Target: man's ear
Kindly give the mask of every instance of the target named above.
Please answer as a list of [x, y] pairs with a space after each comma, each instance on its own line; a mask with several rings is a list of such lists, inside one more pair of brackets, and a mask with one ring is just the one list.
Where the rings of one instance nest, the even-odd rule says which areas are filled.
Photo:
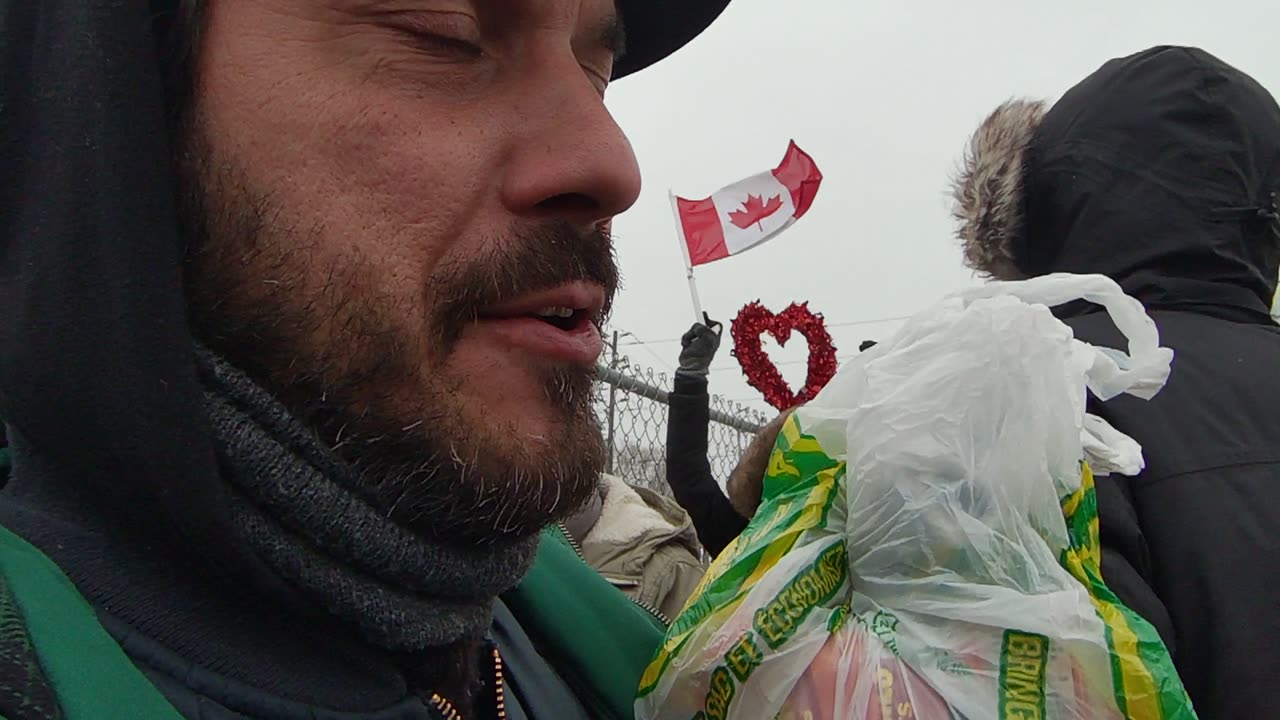
[[962, 245], [965, 264], [983, 275], [1000, 280], [1022, 280], [1026, 275], [1017, 267], [1015, 251], [1025, 226], [1025, 196], [1028, 155], [1037, 129], [1047, 110], [1046, 102], [1030, 100], [1011, 100], [1001, 105], [985, 119], [970, 139], [960, 171], [952, 178], [953, 216], [959, 225], [956, 234]]

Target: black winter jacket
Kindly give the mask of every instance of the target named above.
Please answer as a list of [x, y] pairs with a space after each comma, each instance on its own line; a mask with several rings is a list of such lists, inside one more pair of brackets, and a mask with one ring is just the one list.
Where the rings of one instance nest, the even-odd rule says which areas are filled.
[[668, 421], [666, 451], [666, 477], [676, 500], [690, 515], [700, 542], [710, 556], [715, 557], [746, 528], [748, 521], [735, 511], [714, 477], [707, 457], [710, 410], [706, 379], [694, 378], [676, 374], [673, 391], [669, 396], [670, 407]]
[[[1122, 396], [1091, 409], [1143, 445], [1146, 469], [1136, 477], [1099, 478], [1098, 490], [1104, 578], [1121, 599], [1156, 625], [1172, 651], [1179, 671], [1201, 719], [1277, 717], [1280, 706], [1280, 381], [1280, 327], [1268, 316], [1280, 267], [1280, 106], [1257, 82], [1200, 50], [1158, 48], [1109, 63], [1068, 93], [1045, 115], [1036, 133], [1027, 170], [1025, 270], [1032, 276], [1055, 271], [1107, 274], [1145, 304], [1175, 356], [1169, 385], [1150, 402]], [[1114, 345], [1122, 340], [1096, 306], [1076, 306], [1061, 312], [1082, 341]]]

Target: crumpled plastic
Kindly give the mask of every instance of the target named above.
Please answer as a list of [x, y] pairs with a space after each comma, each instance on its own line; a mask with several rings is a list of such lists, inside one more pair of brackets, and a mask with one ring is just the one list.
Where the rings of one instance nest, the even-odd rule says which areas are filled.
[[[1164, 386], [1173, 359], [1141, 305], [1106, 277], [1059, 274], [1021, 282], [995, 283], [957, 293], [911, 319], [892, 337], [849, 361], [815, 399], [794, 413], [780, 434], [766, 473], [762, 505], [743, 534], [722, 553], [668, 633], [639, 687], [635, 714], [643, 720], [814, 719], [1190, 720], [1196, 716], [1156, 630], [1115, 598], [1101, 575], [1094, 473], [1138, 473], [1144, 464], [1139, 444], [1085, 410], [1088, 392], [1103, 400], [1125, 393], [1149, 399]], [[1128, 340], [1127, 353], [1080, 343], [1048, 308], [1081, 299], [1102, 305]]]

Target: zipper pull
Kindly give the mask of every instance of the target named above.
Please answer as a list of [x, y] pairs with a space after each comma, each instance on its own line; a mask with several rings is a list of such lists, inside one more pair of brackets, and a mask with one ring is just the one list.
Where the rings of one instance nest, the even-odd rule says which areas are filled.
[[1215, 222], [1246, 221], [1256, 220], [1267, 221], [1273, 221], [1280, 220], [1280, 200], [1276, 191], [1271, 191], [1263, 202], [1257, 205], [1241, 206], [1230, 206], [1215, 208], [1210, 211], [1208, 219]]
[[1276, 191], [1272, 191], [1269, 195], [1269, 202], [1258, 209], [1258, 218], [1265, 220], [1275, 220], [1280, 219], [1280, 200], [1278, 200]]

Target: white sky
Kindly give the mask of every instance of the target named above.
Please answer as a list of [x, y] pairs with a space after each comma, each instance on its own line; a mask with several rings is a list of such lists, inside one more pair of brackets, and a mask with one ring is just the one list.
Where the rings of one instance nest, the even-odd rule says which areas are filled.
[[[825, 316], [842, 359], [854, 355], [861, 340], [887, 337], [897, 323], [867, 321], [904, 316], [924, 308], [945, 293], [976, 281], [961, 265], [950, 222], [947, 182], [973, 129], [997, 104], [1014, 95], [1053, 99], [1109, 59], [1160, 44], [1198, 45], [1249, 73], [1280, 95], [1280, 3], [1273, 0], [1128, 0], [1067, 2], [856, 0], [733, 0], [721, 19], [692, 44], [664, 62], [611, 87], [607, 103], [635, 146], [645, 184], [638, 204], [614, 223], [625, 281], [612, 324], [631, 333], [621, 348], [636, 363], [668, 371], [676, 365], [680, 336], [694, 320], [667, 191], [698, 199], [733, 181], [776, 166], [792, 138], [813, 156], [826, 177], [810, 212], [783, 235], [751, 252], [698, 268], [697, 279], [705, 309], [727, 329], [710, 378], [712, 392], [768, 410], [758, 393], [747, 385], [730, 351], [727, 324], [744, 304], [757, 298], [776, 313], [792, 301], [805, 301]], [[804, 376], [804, 339], [794, 336], [785, 349], [765, 343], [794, 387]]]

